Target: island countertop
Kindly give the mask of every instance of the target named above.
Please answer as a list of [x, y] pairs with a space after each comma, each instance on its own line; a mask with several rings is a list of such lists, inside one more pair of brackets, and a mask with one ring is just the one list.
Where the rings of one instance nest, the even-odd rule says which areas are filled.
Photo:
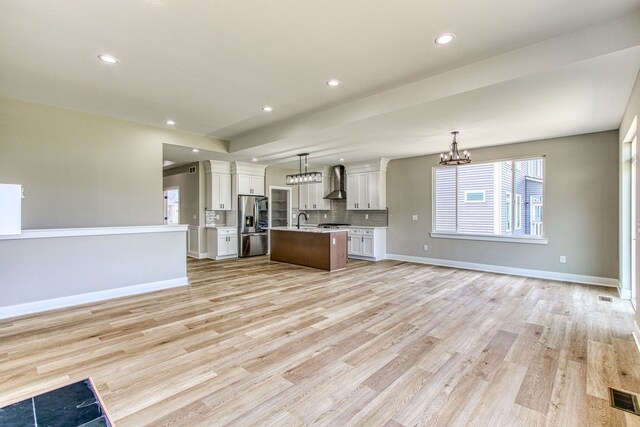
[[287, 227], [273, 227], [269, 230], [286, 231], [298, 232], [311, 233], [334, 233], [347, 232], [349, 229], [321, 228], [317, 228], [303, 227], [302, 225], [300, 229], [294, 226]]

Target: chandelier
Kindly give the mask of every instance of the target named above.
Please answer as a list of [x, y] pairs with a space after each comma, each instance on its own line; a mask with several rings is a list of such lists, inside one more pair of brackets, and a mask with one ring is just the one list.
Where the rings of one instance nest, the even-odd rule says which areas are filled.
[[440, 153], [440, 165], [458, 165], [471, 163], [469, 152], [466, 149], [461, 156], [459, 153], [456, 138], [459, 131], [454, 131], [450, 133], [453, 135], [453, 139], [452, 143], [449, 148], [450, 152], [446, 154]]
[[[296, 154], [299, 158], [299, 174], [286, 175], [286, 185], [295, 185], [311, 183], [318, 183], [322, 182], [322, 172], [307, 172], [308, 162], [308, 153]], [[302, 170], [302, 161], [304, 157], [304, 173]]]

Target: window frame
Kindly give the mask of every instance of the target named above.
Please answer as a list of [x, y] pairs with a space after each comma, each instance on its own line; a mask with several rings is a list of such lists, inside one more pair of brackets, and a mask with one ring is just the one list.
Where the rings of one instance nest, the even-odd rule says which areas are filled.
[[[440, 168], [456, 168], [456, 172], [455, 193], [456, 215], [455, 219], [456, 229], [458, 228], [458, 214], [457, 210], [458, 200], [458, 192], [457, 169], [466, 165], [452, 166], [446, 166], [434, 165], [432, 168], [432, 190], [431, 205], [432, 221], [430, 237], [437, 238], [467, 240], [490, 241], [512, 243], [535, 244], [548, 244], [548, 238], [546, 235], [546, 227], [542, 227], [542, 236], [520, 235], [514, 235], [514, 210], [513, 206], [515, 198], [513, 196], [511, 213], [512, 221], [511, 234], [507, 235], [489, 234], [462, 233], [446, 231], [436, 231], [436, 171]], [[542, 178], [534, 178], [542, 181], [542, 189], [543, 211], [546, 191], [546, 155], [533, 155], [535, 156], [518, 157], [490, 160], [474, 161], [473, 164], [495, 163], [512, 161], [512, 172], [511, 195], [515, 194], [515, 174], [517, 169], [516, 162], [535, 160], [542, 160], [542, 165], [540, 170]]]
[[[486, 190], [465, 190], [464, 193], [464, 202], [467, 203], [486, 203]], [[471, 193], [482, 193], [482, 200], [468, 200], [468, 194], [470, 194]]]
[[518, 193], [515, 195], [514, 202], [514, 210], [513, 208], [514, 214], [514, 230], [521, 230], [522, 228], [522, 194]]

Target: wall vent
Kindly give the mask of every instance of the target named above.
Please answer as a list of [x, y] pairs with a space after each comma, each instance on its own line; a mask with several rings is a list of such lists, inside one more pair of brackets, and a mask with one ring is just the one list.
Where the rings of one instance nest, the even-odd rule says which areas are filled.
[[189, 167], [189, 174], [195, 174], [197, 169], [196, 166], [193, 166]]
[[610, 399], [610, 403], [612, 407], [634, 414], [640, 416], [640, 408], [638, 404], [637, 397], [630, 393], [615, 389], [609, 388]]
[[604, 296], [599, 296], [599, 300], [601, 301], [612, 302], [612, 297]]

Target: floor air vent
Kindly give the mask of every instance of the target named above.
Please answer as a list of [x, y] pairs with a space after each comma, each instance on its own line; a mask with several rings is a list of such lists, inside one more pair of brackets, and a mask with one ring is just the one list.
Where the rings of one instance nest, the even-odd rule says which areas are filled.
[[626, 392], [611, 388], [609, 388], [610, 400], [611, 406], [618, 409], [640, 416], [640, 408], [636, 396], [632, 394]]
[[611, 297], [605, 296], [599, 296], [599, 300], [608, 302], [612, 302], [613, 301]]

